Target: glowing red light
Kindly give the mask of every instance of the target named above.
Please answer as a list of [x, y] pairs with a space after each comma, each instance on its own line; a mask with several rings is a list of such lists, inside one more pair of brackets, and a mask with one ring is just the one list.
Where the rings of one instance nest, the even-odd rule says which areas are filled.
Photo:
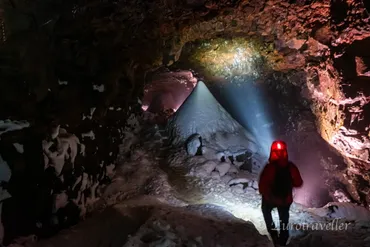
[[282, 149], [282, 147], [280, 143], [277, 143], [277, 149]]

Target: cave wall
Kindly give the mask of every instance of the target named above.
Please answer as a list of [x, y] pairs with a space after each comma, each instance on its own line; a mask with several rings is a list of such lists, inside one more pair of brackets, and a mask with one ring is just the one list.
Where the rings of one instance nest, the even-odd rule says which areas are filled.
[[[114, 147], [111, 136], [121, 139], [117, 129], [122, 127], [132, 112], [141, 111], [137, 102], [142, 96], [147, 74], [161, 67], [173, 64], [180, 58], [184, 45], [194, 41], [236, 36], [255, 40], [257, 45], [269, 68], [268, 76], [275, 72], [291, 73], [289, 82], [301, 88], [301, 94], [311, 102], [311, 109], [316, 117], [316, 125], [322, 137], [345, 156], [348, 167], [338, 178], [351, 182], [352, 189], [361, 195], [360, 202], [369, 204], [369, 144], [368, 119], [365, 114], [368, 110], [368, 55], [364, 50], [370, 36], [369, 9], [367, 1], [344, 0], [307, 0], [285, 1], [276, 0], [202, 1], [182, 1], [178, 0], [164, 1], [41, 1], [33, 2], [19, 0], [1, 3], [1, 14], [0, 77], [0, 119], [27, 120], [33, 125], [31, 135], [4, 138], [21, 143], [25, 137], [34, 135], [38, 138], [31, 139], [40, 152], [41, 142], [48, 126], [56, 122], [81, 139], [83, 134], [91, 131], [97, 133], [90, 150], [96, 147]], [[109, 149], [103, 149], [98, 160], [112, 159]], [[3, 140], [5, 146], [10, 144]]]
[[240, 1], [234, 6], [227, 6], [220, 3], [208, 5], [203, 17], [188, 22], [178, 31], [174, 31], [175, 36], [170, 54], [175, 60], [182, 57], [184, 45], [194, 41], [204, 41], [222, 37], [236, 38], [241, 36], [257, 45], [258, 52], [263, 56], [270, 73], [265, 70], [266, 76], [277, 71], [286, 73], [296, 71], [297, 75], [289, 77], [290, 82], [301, 88], [301, 96], [311, 101], [311, 109], [316, 117], [316, 126], [321, 136], [345, 157], [348, 169], [338, 169], [343, 165], [337, 164], [336, 168], [326, 166], [337, 181], [341, 181], [356, 200], [365, 205], [369, 205], [368, 189], [363, 189], [369, 187], [369, 126], [369, 118], [365, 116], [369, 107], [368, 64], [368, 55], [366, 49], [370, 32], [368, 7], [364, 1], [335, 0], [331, 1]]

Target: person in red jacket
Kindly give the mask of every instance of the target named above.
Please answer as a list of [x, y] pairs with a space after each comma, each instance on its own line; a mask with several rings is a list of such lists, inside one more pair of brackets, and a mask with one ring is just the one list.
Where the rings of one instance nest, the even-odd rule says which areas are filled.
[[[300, 173], [296, 165], [289, 161], [287, 147], [286, 143], [282, 141], [274, 141], [271, 146], [269, 161], [264, 168], [260, 176], [259, 185], [259, 191], [262, 196], [262, 211], [267, 229], [274, 241], [279, 240], [279, 245], [285, 245], [289, 237], [289, 231], [288, 227], [289, 217], [289, 210], [293, 200], [292, 191], [294, 187], [301, 187], [303, 183]], [[271, 213], [273, 208], [277, 208], [280, 221], [280, 232], [279, 236], [274, 224]]]

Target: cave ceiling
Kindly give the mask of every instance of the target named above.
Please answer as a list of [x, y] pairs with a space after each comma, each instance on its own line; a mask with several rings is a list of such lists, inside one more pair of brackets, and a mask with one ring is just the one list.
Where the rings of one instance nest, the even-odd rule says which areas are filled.
[[[102, 120], [109, 106], [118, 105], [126, 109], [142, 97], [146, 76], [159, 68], [172, 65], [183, 59], [209, 76], [227, 77], [224, 67], [230, 66], [227, 61], [234, 58], [230, 53], [240, 48], [243, 59], [247, 50], [252, 67], [242, 68], [242, 72], [248, 71], [257, 76], [275, 72], [300, 73], [303, 84], [292, 79], [292, 83], [302, 88], [302, 96], [310, 100], [319, 133], [324, 139], [349, 159], [350, 171], [358, 175], [366, 174], [370, 168], [369, 147], [369, 108], [370, 94], [368, 85], [370, 76], [368, 47], [370, 42], [369, 7], [368, 1], [345, 0], [237, 0], [207, 1], [203, 0], [113, 1], [53, 1], [41, 0], [34, 2], [22, 0], [2, 1], [1, 12], [1, 85], [2, 89], [0, 94], [2, 98], [1, 117], [33, 118], [42, 112], [50, 111], [43, 103], [52, 97], [55, 102], [67, 106], [68, 111], [61, 109], [51, 109], [63, 121], [79, 125], [75, 117], [93, 105], [97, 107], [95, 117]], [[92, 85], [104, 85], [105, 91], [98, 95]], [[71, 87], [61, 89], [59, 81], [68, 81]], [[22, 106], [14, 107], [15, 101]], [[217, 64], [215, 59], [225, 61]], [[231, 73], [240, 73], [237, 68]], [[220, 53], [212, 54], [218, 48]], [[198, 53], [186, 53], [190, 50]], [[365, 181], [370, 179], [363, 175]]]

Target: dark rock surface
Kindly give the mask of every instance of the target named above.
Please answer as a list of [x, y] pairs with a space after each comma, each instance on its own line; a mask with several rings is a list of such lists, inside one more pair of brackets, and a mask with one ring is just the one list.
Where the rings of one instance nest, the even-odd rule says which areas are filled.
[[[4, 219], [4, 224], [8, 224], [8, 238], [37, 231], [57, 221], [57, 229], [74, 224], [78, 209], [70, 202], [78, 196], [72, 188], [78, 179], [86, 174], [89, 181], [88, 189], [98, 180], [100, 185], [106, 183], [105, 168], [115, 162], [126, 121], [131, 113], [140, 114], [141, 106], [137, 104], [138, 98], [142, 98], [147, 77], [158, 68], [181, 62], [201, 71], [202, 67], [181, 57], [183, 49], [195, 42], [201, 42], [217, 38], [228, 39], [235, 37], [254, 41], [254, 46], [263, 59], [260, 80], [265, 81], [278, 73], [283, 73], [285, 82], [293, 84], [308, 102], [315, 119], [316, 128], [321, 137], [343, 155], [347, 166], [333, 160], [323, 162], [325, 170], [331, 175], [331, 184], [336, 183], [357, 202], [368, 206], [370, 202], [369, 113], [369, 53], [367, 48], [370, 36], [369, 1], [346, 0], [286, 1], [275, 0], [207, 1], [123, 1], [54, 1], [42, 0], [34, 2], [19, 0], [2, 3], [0, 15], [1, 42], [0, 49], [0, 120], [27, 120], [31, 127], [1, 135], [1, 155], [13, 171], [8, 189], [12, 196], [3, 206], [3, 211], [13, 209]], [[68, 163], [63, 170], [64, 182], [58, 184], [54, 171], [45, 167], [42, 142], [48, 138], [50, 127], [59, 125], [76, 136], [85, 147], [85, 155], [77, 155], [74, 168]], [[64, 212], [53, 215], [53, 201], [57, 195], [63, 196], [63, 191], [70, 193]], [[23, 144], [24, 154], [19, 154], [12, 143]], [[304, 129], [304, 119], [296, 123]], [[19, 222], [23, 222], [24, 228], [14, 227]], [[27, 210], [23, 210], [23, 204], [30, 204]], [[275, 84], [282, 87], [284, 92], [284, 84]]]

